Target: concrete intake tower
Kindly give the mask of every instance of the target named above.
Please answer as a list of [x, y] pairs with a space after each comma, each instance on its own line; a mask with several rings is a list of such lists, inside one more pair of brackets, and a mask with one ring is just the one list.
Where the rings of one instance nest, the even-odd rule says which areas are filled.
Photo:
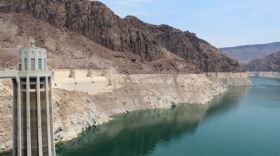
[[14, 123], [13, 127], [14, 131], [13, 137], [14, 136], [14, 149], [13, 156], [55, 156], [55, 149], [53, 131], [53, 118], [52, 95], [52, 73], [48, 70], [47, 65], [47, 54], [46, 50], [41, 48], [35, 47], [35, 43], [33, 41], [30, 47], [20, 49], [19, 56], [19, 69], [18, 73], [15, 78], [12, 78], [13, 82], [14, 101], [13, 108]]

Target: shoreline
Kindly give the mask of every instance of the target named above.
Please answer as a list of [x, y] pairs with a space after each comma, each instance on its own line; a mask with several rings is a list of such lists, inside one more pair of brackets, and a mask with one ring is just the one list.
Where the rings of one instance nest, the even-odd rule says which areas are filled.
[[[165, 108], [171, 108], [173, 103], [176, 104], [182, 103], [197, 104], [206, 104], [216, 96], [224, 93], [232, 86], [242, 86], [251, 84], [248, 77], [247, 73], [209, 73], [205, 74], [165, 74], [133, 75], [111, 74], [105, 76], [107, 82], [97, 81], [92, 85], [99, 86], [103, 86], [103, 83], [106, 83], [106, 87], [101, 91], [96, 92], [97, 87], [95, 88], [95, 92], [90, 92], [91, 85], [85, 79], [78, 81], [78, 85], [85, 86], [85, 92], [82, 91], [80, 86], [73, 87], [66, 83], [65, 78], [55, 79], [57, 85], [54, 89], [54, 122], [55, 142], [66, 142], [76, 138], [87, 129], [95, 125], [100, 125], [109, 121], [111, 116], [114, 115], [139, 110]], [[12, 148], [11, 134], [10, 134], [9, 128], [4, 130], [7, 134], [3, 142], [4, 147], [1, 146], [0, 152], [6, 151]], [[9, 95], [9, 90], [10, 86], [6, 83], [2, 84], [7, 96]], [[6, 118], [5, 127], [9, 126], [9, 122], [6, 121], [12, 117]], [[11, 110], [7, 110], [3, 115], [11, 113]], [[71, 90], [62, 89], [65, 87], [71, 88]], [[65, 83], [58, 83], [60, 80]], [[8, 107], [7, 103], [5, 106]]]
[[270, 72], [258, 71], [255, 71], [251, 72], [247, 72], [250, 77], [254, 77], [267, 78], [276, 79], [280, 79], [280, 72]]

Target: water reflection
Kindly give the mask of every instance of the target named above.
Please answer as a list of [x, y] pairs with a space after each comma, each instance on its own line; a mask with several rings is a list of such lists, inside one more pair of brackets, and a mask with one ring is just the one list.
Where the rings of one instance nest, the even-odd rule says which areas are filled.
[[75, 156], [79, 155], [86, 156], [137, 156], [148, 155], [155, 149], [158, 144], [168, 144], [173, 141], [179, 140], [184, 136], [194, 134], [199, 124], [199, 123], [205, 119], [216, 117], [238, 107], [237, 103], [241, 95], [245, 94], [247, 89], [246, 87], [240, 87], [236, 88], [233, 88], [228, 92], [222, 96], [217, 97], [210, 105], [189, 105], [187, 104], [179, 106], [174, 109], [164, 110], [166, 109], [158, 110], [153, 110], [139, 111], [116, 117], [113, 121], [95, 129], [91, 129], [84, 133], [80, 138], [59, 147], [57, 156]]
[[210, 104], [210, 106], [208, 110], [207, 111], [207, 116], [206, 114], [205, 118], [212, 118], [216, 116], [220, 116], [227, 113], [227, 112], [232, 110], [238, 107], [240, 99], [241, 98], [246, 95], [248, 91], [251, 87], [247, 86], [241, 86], [239, 87], [231, 88], [229, 91], [222, 95], [215, 98]]

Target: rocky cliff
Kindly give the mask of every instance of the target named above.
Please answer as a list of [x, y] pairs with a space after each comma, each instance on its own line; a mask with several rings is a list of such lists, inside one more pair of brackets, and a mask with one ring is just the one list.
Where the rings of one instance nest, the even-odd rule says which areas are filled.
[[[220, 51], [205, 41], [198, 38], [194, 33], [184, 32], [166, 25], [152, 25], [141, 21], [135, 17], [129, 16], [123, 19], [116, 15], [102, 3], [97, 1], [79, 0], [8, 0], [0, 3], [0, 11], [5, 12], [15, 12], [25, 14], [32, 14], [33, 17], [40, 19], [62, 30], [67, 29], [87, 37], [88, 39], [113, 51], [122, 52], [122, 55], [118, 54], [118, 59], [130, 55], [136, 55], [130, 58], [131, 66], [139, 66], [153, 62], [148, 68], [159, 71], [166, 71], [166, 69], [177, 72], [227, 72], [236, 72], [241, 71], [239, 64], [235, 61], [221, 54]], [[42, 43], [47, 38], [34, 37], [38, 40]], [[36, 27], [35, 31], [40, 31], [40, 27]], [[145, 70], [146, 67], [139, 67], [139, 69]], [[28, 23], [33, 25], [35, 23]]]
[[267, 71], [280, 72], [280, 52], [278, 52], [267, 56], [264, 58], [256, 60], [251, 61], [251, 62], [246, 65], [246, 69], [250, 71]]

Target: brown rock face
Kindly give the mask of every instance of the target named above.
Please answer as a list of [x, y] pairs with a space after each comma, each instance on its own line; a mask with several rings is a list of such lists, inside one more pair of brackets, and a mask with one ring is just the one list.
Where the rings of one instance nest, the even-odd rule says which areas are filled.
[[250, 63], [246, 65], [246, 69], [250, 71], [267, 71], [280, 72], [280, 52], [276, 53], [274, 53], [262, 59], [254, 60], [250, 62]]
[[138, 55], [130, 52], [116, 52], [97, 44], [91, 40], [80, 34], [65, 28], [62, 29], [49, 24], [48, 22], [34, 18], [31, 14], [21, 13], [6, 13], [0, 12], [0, 70], [3, 68], [17, 68], [17, 55], [19, 48], [30, 45], [30, 41], [36, 39], [36, 45], [48, 49], [48, 65], [52, 68], [58, 69], [71, 68], [84, 68], [82, 69], [95, 68], [107, 69], [113, 68], [122, 73], [144, 74], [167, 73], [183, 72], [188, 73], [199, 72], [197, 67], [165, 49], [161, 49], [164, 55], [156, 60], [149, 61], [142, 58]]
[[[166, 51], [174, 54], [184, 59], [184, 60], [188, 65], [183, 67], [179, 65], [169, 65], [172, 66], [176, 66], [176, 70], [183, 72], [189, 71], [194, 72], [235, 72], [242, 71], [237, 61], [230, 59], [222, 54], [221, 54], [219, 50], [212, 46], [207, 42], [197, 38], [195, 34], [188, 32], [184, 32], [174, 28], [164, 25], [157, 26], [145, 23], [135, 17], [129, 16], [123, 19], [116, 15], [102, 3], [97, 1], [79, 0], [6, 0], [6, 2], [0, 4], [0, 11], [11, 11], [32, 13], [33, 16], [42, 20], [46, 21], [55, 26], [61, 28], [65, 27], [75, 32], [82, 34], [91, 40], [108, 48], [114, 51], [126, 52], [135, 54], [147, 61], [155, 61], [160, 60], [166, 57]], [[184, 69], [191, 67], [195, 69]]]

